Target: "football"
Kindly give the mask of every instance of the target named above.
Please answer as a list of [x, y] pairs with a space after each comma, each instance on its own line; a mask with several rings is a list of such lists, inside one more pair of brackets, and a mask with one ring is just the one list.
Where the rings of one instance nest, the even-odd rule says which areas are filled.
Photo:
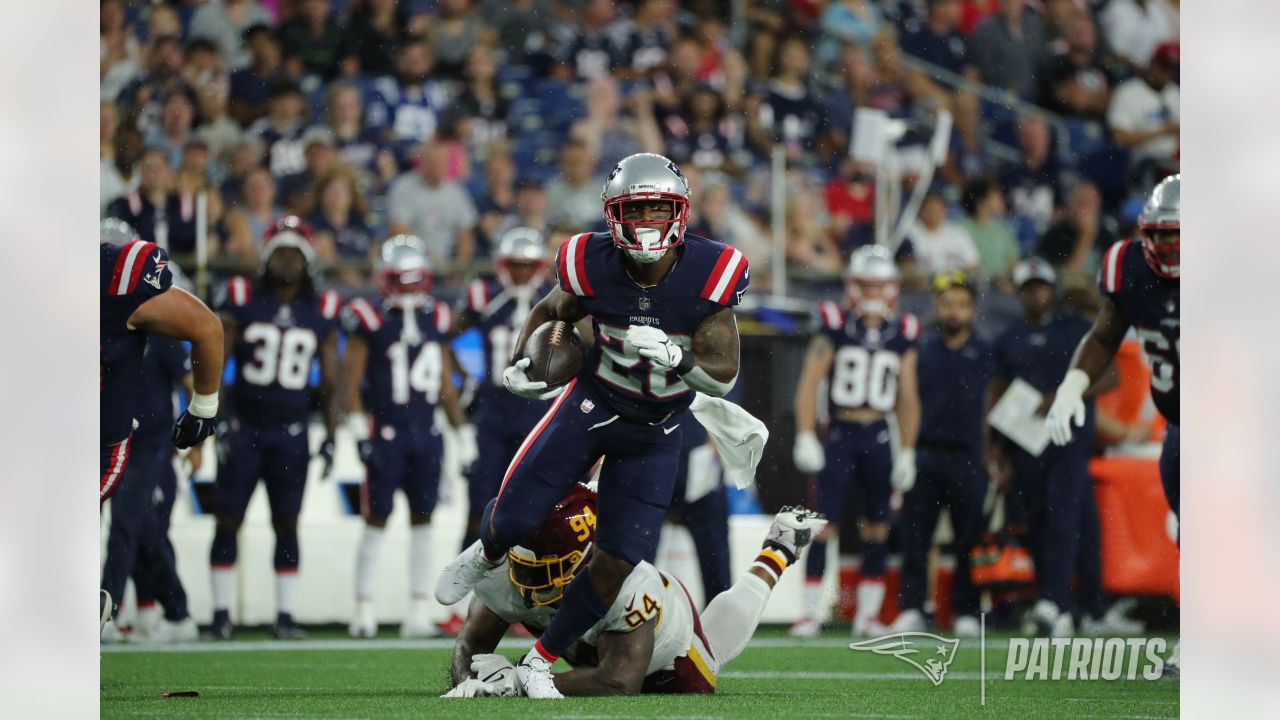
[[538, 327], [531, 335], [525, 345], [524, 354], [531, 362], [525, 373], [532, 381], [545, 381], [549, 387], [558, 387], [568, 382], [579, 372], [585, 357], [581, 339], [575, 327], [563, 321], [549, 321]]

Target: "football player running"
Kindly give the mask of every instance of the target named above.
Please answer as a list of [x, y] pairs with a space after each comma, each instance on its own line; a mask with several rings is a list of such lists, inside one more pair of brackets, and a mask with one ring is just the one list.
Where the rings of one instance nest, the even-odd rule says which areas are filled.
[[318, 355], [320, 368], [320, 399], [328, 436], [317, 453], [324, 462], [326, 476], [332, 467], [336, 418], [335, 392], [339, 359], [337, 347], [339, 299], [334, 291], [317, 292], [313, 277], [316, 261], [309, 227], [295, 216], [284, 216], [267, 231], [261, 251], [261, 277], [255, 281], [235, 276], [228, 281], [220, 311], [226, 328], [226, 354], [235, 358], [236, 377], [230, 392], [233, 408], [227, 431], [220, 433], [215, 495], [216, 526], [210, 556], [214, 615], [209, 638], [229, 639], [233, 629], [228, 611], [234, 598], [238, 532], [251, 497], [260, 479], [265, 481], [276, 540], [274, 557], [278, 613], [273, 635], [283, 640], [306, 637], [291, 615], [297, 599], [299, 556], [297, 523], [311, 455], [307, 431], [311, 402], [309, 382], [313, 361]]
[[[1139, 216], [1138, 241], [1128, 240], [1117, 242], [1105, 253], [1099, 279], [1103, 307], [1090, 331], [1081, 341], [1046, 417], [1052, 441], [1061, 446], [1071, 441], [1074, 427], [1082, 427], [1086, 417], [1083, 395], [1112, 362], [1126, 334], [1133, 327], [1151, 366], [1151, 394], [1155, 405], [1168, 422], [1159, 463], [1163, 489], [1175, 517], [1179, 514], [1180, 368], [1180, 173], [1158, 182]], [[1177, 646], [1168, 665], [1177, 668]]]
[[569, 489], [603, 456], [599, 503], [600, 525], [591, 560], [566, 589], [559, 610], [516, 670], [529, 697], [562, 697], [551, 678], [550, 665], [608, 612], [629, 576], [656, 541], [672, 496], [681, 444], [680, 430], [696, 390], [718, 399], [733, 387], [739, 368], [739, 341], [733, 310], [748, 285], [747, 260], [739, 250], [685, 232], [689, 214], [689, 185], [678, 167], [664, 156], [642, 153], [621, 160], [607, 178], [602, 195], [607, 232], [585, 232], [570, 237], [555, 257], [559, 284], [533, 308], [515, 345], [511, 365], [503, 372], [506, 388], [523, 397], [551, 398], [555, 391], [528, 377], [524, 346], [532, 331], [552, 319], [574, 323], [590, 315], [595, 339], [584, 364], [518, 449], [482, 519], [481, 538], [447, 566], [436, 587], [436, 599], [446, 605], [456, 602], [507, 561], [508, 551], [534, 530]]
[[457, 456], [464, 469], [476, 460], [476, 431], [468, 422], [452, 379], [457, 363], [448, 343], [452, 327], [451, 309], [431, 296], [433, 277], [425, 243], [415, 236], [397, 235], [382, 244], [378, 272], [383, 301], [378, 308], [361, 297], [350, 302], [342, 316], [347, 335], [343, 378], [347, 423], [366, 468], [361, 510], [366, 522], [356, 559], [356, 611], [349, 628], [352, 637], [373, 637], [378, 629], [373, 606], [376, 562], [396, 489], [404, 489], [410, 512], [411, 537], [409, 559], [410, 611], [401, 628], [401, 637], [430, 637], [439, 633], [430, 616], [431, 515], [437, 502], [444, 441], [435, 424], [435, 410], [438, 404], [458, 434]]
[[[645, 561], [639, 562], [604, 615], [563, 656], [575, 669], [552, 677], [555, 688], [565, 696], [632, 695], [643, 693], [714, 693], [718, 673], [742, 651], [754, 633], [771, 592], [784, 569], [795, 562], [800, 551], [825, 524], [823, 517], [803, 508], [787, 507], [776, 515], [755, 561], [732, 587], [716, 596], [700, 614], [682, 582]], [[455, 687], [444, 697], [463, 697], [525, 694], [509, 659], [493, 654], [500, 640], [514, 622], [535, 630], [546, 627], [561, 610], [566, 588], [590, 563], [596, 549], [598, 507], [595, 491], [578, 484], [560, 501], [533, 534], [508, 551], [508, 572], [490, 574], [475, 589], [475, 598], [453, 652], [452, 675]]]
[[[104, 503], [117, 486], [128, 462], [131, 436], [136, 426], [147, 336], [152, 333], [190, 342], [194, 390], [186, 410], [177, 418], [172, 431], [172, 443], [180, 449], [196, 446], [213, 433], [223, 364], [223, 326], [205, 304], [182, 288], [175, 288], [166, 252], [155, 244], [141, 240], [132, 227], [120, 220], [106, 219], [100, 226], [100, 503]], [[113, 610], [113, 599], [105, 589], [100, 592], [100, 629], [105, 628]]]
[[[826, 541], [837, 534], [850, 488], [860, 486], [863, 504], [858, 521], [861, 563], [853, 634], [862, 636], [882, 634], [884, 628], [877, 620], [885, 593], [884, 577], [887, 553], [888, 519], [891, 492], [907, 493], [915, 483], [915, 447], [921, 414], [916, 371], [919, 322], [912, 314], [897, 317], [896, 304], [899, 291], [899, 273], [889, 252], [878, 246], [864, 246], [853, 253], [845, 275], [847, 294], [845, 307], [826, 300], [819, 306], [820, 327], [810, 343], [795, 397], [797, 434], [792, 457], [798, 471], [816, 474], [817, 508], [831, 521], [815, 541], [807, 557], [803, 617], [789, 630], [793, 636], [812, 637], [821, 627], [822, 580], [826, 563]], [[826, 378], [831, 419], [825, 445], [816, 436], [819, 387]], [[892, 455], [887, 413], [895, 412], [900, 439], [897, 455]]]

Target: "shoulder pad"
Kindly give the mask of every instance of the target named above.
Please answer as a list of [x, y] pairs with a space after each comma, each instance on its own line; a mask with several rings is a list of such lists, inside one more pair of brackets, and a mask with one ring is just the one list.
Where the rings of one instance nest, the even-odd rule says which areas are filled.
[[226, 288], [226, 297], [225, 304], [239, 307], [243, 307], [249, 304], [251, 297], [251, 285], [247, 278], [240, 276], [234, 276], [228, 280]]
[[452, 312], [447, 304], [440, 302], [435, 302], [433, 311], [436, 325], [436, 329], [440, 334], [445, 335], [451, 331], [453, 322], [452, 319]]
[[1124, 259], [1129, 246], [1134, 241], [1130, 240], [1122, 240], [1114, 243], [1106, 252], [1103, 257], [1103, 261], [1099, 273], [1099, 283], [1101, 291], [1105, 294], [1112, 294], [1120, 291], [1122, 287]]
[[356, 327], [351, 329], [362, 329], [367, 332], [375, 332], [381, 328], [382, 320], [379, 311], [364, 298], [355, 298], [347, 304], [347, 313], [354, 318]]
[[592, 238], [592, 233], [588, 232], [574, 235], [562, 244], [556, 255], [556, 264], [561, 290], [582, 297], [593, 297], [594, 295], [586, 273], [586, 249]]
[[704, 299], [726, 306], [737, 305], [749, 281], [748, 266], [747, 259], [740, 250], [729, 246], [722, 246], [714, 265], [699, 295]]
[[845, 319], [845, 314], [840, 308], [838, 304], [832, 301], [827, 300], [819, 302], [818, 310], [822, 326], [830, 330], [839, 330], [844, 327]]
[[913, 342], [919, 338], [920, 332], [920, 323], [916, 316], [910, 313], [904, 313], [900, 320], [900, 331], [904, 338]]
[[153, 243], [135, 239], [121, 247], [116, 257], [107, 291], [108, 295], [124, 296], [136, 293], [149, 294], [157, 294], [166, 290], [173, 284], [172, 274], [168, 267], [169, 260], [166, 251]]
[[332, 290], [325, 290], [320, 293], [319, 302], [319, 306], [322, 317], [329, 320], [336, 318], [341, 305], [341, 300], [339, 294]]
[[483, 280], [477, 279], [468, 284], [466, 300], [467, 302], [466, 308], [475, 312], [482, 312], [487, 306], [491, 298], [491, 296], [488, 284]]

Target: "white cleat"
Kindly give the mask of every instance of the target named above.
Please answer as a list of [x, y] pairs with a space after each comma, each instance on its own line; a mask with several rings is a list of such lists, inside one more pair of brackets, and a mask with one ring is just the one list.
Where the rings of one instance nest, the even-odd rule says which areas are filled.
[[891, 632], [922, 632], [926, 630], [926, 623], [923, 613], [917, 609], [908, 609], [901, 612], [894, 621], [888, 628]]
[[827, 519], [819, 513], [807, 509], [801, 506], [785, 506], [780, 510], [770, 528], [765, 541], [766, 545], [773, 544], [784, 548], [797, 558], [801, 549], [810, 544], [816, 535], [820, 533], [827, 523]]
[[111, 618], [113, 610], [113, 602], [110, 593], [104, 589], [100, 589], [100, 638]]
[[413, 599], [406, 619], [401, 626], [401, 638], [409, 639], [435, 638], [441, 634], [439, 629], [430, 617], [430, 608], [426, 599]]
[[435, 598], [441, 605], [450, 606], [460, 601], [494, 570], [505, 562], [505, 555], [496, 562], [491, 561], [485, 558], [481, 541], [477, 540], [444, 568], [435, 588]]
[[1173, 649], [1169, 657], [1165, 662], [1161, 677], [1176, 679], [1180, 678], [1180, 640], [1176, 641]]
[[113, 621], [109, 621], [101, 630], [100, 640], [102, 644], [117, 644], [126, 642], [131, 640], [131, 633], [126, 633]]
[[182, 620], [174, 622], [163, 620], [149, 633], [144, 642], [158, 644], [195, 643], [199, 637], [199, 630], [193, 618], [189, 616]]
[[981, 627], [978, 618], [971, 615], [963, 615], [955, 618], [952, 632], [958, 638], [976, 638], [980, 636]]
[[535, 699], [564, 699], [563, 694], [556, 688], [551, 671], [552, 664], [540, 655], [535, 650], [531, 650], [515, 668], [518, 681], [523, 688], [526, 696]]
[[1082, 619], [1081, 626], [1082, 633], [1086, 635], [1104, 636], [1125, 635], [1141, 635], [1145, 630], [1145, 623], [1128, 617], [1127, 612], [1136, 605], [1136, 600], [1127, 598], [1114, 602], [1100, 620], [1086, 616]]
[[874, 618], [855, 618], [852, 627], [852, 633], [854, 637], [870, 638], [882, 636], [888, 633], [888, 628], [884, 625]]
[[349, 635], [353, 638], [374, 638], [377, 633], [378, 627], [372, 601], [361, 601], [357, 600], [354, 615], [349, 625]]
[[811, 617], [805, 617], [797, 621], [789, 628], [788, 633], [789, 637], [802, 638], [812, 638], [817, 636], [820, 632], [822, 624], [817, 618]]
[[1057, 605], [1050, 601], [1042, 599], [1036, 602], [1034, 606], [1023, 617], [1023, 634], [1040, 637], [1048, 637], [1052, 636], [1062, 614]]

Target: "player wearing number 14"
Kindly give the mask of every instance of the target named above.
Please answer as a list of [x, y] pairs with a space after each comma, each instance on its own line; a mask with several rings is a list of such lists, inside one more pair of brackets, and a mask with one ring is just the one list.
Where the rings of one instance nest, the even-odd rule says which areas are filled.
[[297, 590], [299, 555], [297, 525], [310, 457], [307, 428], [311, 404], [310, 374], [314, 359], [320, 358], [320, 397], [329, 436], [318, 453], [331, 468], [336, 406], [333, 401], [338, 368], [337, 323], [340, 300], [332, 291], [318, 292], [314, 283], [315, 256], [309, 227], [295, 216], [285, 216], [268, 229], [261, 252], [261, 277], [254, 282], [235, 276], [228, 283], [219, 310], [223, 319], [228, 355], [234, 356], [236, 372], [231, 394], [233, 412], [227, 430], [219, 433], [219, 458], [215, 496], [216, 528], [210, 554], [214, 615], [210, 637], [229, 639], [232, 629], [228, 611], [234, 598], [237, 534], [250, 499], [260, 479], [265, 481], [276, 540], [274, 560], [277, 582], [277, 638], [303, 637], [292, 616]]
[[[915, 483], [915, 446], [921, 412], [916, 373], [919, 322], [912, 314], [896, 315], [899, 273], [889, 252], [878, 246], [864, 246], [853, 253], [846, 273], [847, 307], [826, 300], [819, 306], [819, 329], [810, 342], [795, 399], [797, 433], [793, 459], [798, 470], [816, 475], [817, 506], [831, 521], [815, 541], [807, 557], [803, 617], [790, 629], [793, 635], [805, 637], [816, 635], [821, 621], [822, 583], [826, 562], [825, 541], [835, 535], [852, 487], [859, 487], [863, 502], [859, 518], [861, 564], [853, 631], [857, 635], [878, 635], [883, 629], [877, 620], [885, 592], [884, 577], [887, 553], [888, 517], [891, 491], [906, 493]], [[825, 377], [829, 391], [830, 421], [825, 446], [816, 437], [818, 389]], [[886, 414], [896, 413], [900, 442], [896, 457], [892, 457]]]

